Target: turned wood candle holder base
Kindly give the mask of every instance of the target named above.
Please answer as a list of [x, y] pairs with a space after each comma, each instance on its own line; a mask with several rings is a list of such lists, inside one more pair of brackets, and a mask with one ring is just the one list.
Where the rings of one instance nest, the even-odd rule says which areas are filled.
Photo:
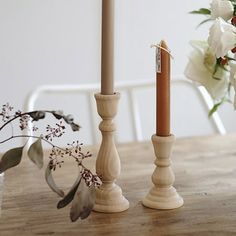
[[127, 210], [129, 207], [129, 203], [127, 199], [122, 195], [122, 191], [120, 187], [117, 185], [113, 183], [111, 184], [107, 184], [103, 182], [102, 186], [98, 189], [96, 191], [96, 196], [95, 205], [93, 209], [94, 211], [108, 213], [112, 213], [121, 212]]
[[96, 196], [94, 210], [100, 212], [112, 213], [116, 212], [120, 212], [129, 209], [129, 203], [127, 199], [123, 196], [121, 188], [114, 183], [120, 174], [120, 159], [115, 145], [114, 138], [114, 134], [116, 127], [112, 120], [117, 113], [118, 102], [120, 97], [120, 93], [116, 93], [112, 95], [95, 94], [95, 98], [97, 103], [97, 109], [100, 116], [103, 119], [100, 124], [99, 128], [102, 134], [102, 141], [96, 162], [96, 173], [101, 177], [102, 183], [99, 189], [96, 190]]
[[176, 189], [172, 186], [174, 182], [175, 178], [174, 174], [171, 167], [171, 162], [170, 158], [172, 151], [172, 147], [175, 140], [174, 134], [169, 136], [164, 137], [153, 135], [152, 140], [156, 157], [155, 163], [156, 167], [152, 176], [152, 181], [154, 185], [145, 198], [142, 202], [144, 206], [155, 209], [173, 209], [181, 207], [183, 204], [183, 200], [181, 196], [177, 193]]

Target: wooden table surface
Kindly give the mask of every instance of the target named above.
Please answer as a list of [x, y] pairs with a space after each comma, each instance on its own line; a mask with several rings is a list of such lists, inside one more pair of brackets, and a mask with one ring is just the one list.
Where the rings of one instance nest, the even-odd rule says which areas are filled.
[[[83, 235], [87, 236], [94, 235], [139, 235], [143, 236], [156, 235], [195, 235], [199, 236], [206, 235], [236, 235], [236, 135], [227, 135], [225, 136], [215, 136], [179, 139], [175, 143], [172, 160], [176, 179], [175, 186], [184, 199], [185, 203], [183, 207], [175, 210], [154, 210], [143, 207], [141, 201], [148, 191], [151, 185], [150, 177], [154, 168], [154, 156], [151, 142], [126, 144], [118, 146], [122, 164], [122, 173], [117, 183], [123, 188], [124, 195], [130, 200], [130, 209], [124, 212], [113, 214], [92, 213], [87, 220], [71, 223], [69, 219], [69, 207], [57, 211], [56, 204], [59, 198], [49, 190], [44, 180], [44, 172], [39, 170], [26, 159], [20, 166], [6, 173], [2, 215], [0, 219], [0, 235], [20, 235], [24, 236], [31, 235]], [[62, 187], [70, 186], [77, 174], [77, 169], [70, 161], [58, 172], [56, 177]], [[94, 156], [87, 165], [94, 165], [95, 158]], [[90, 148], [96, 155], [97, 147]]]

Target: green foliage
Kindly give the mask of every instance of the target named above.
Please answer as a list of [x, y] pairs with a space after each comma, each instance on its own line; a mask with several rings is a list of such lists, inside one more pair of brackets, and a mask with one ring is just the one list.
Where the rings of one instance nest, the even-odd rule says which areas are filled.
[[201, 26], [203, 24], [207, 22], [212, 21], [211, 17], [210, 19], [211, 11], [209, 9], [205, 8], [200, 8], [199, 10], [195, 10], [190, 12], [190, 14], [194, 14], [203, 15], [207, 16], [208, 18], [204, 20], [197, 25], [197, 28]]
[[210, 15], [211, 13], [210, 9], [204, 8], [200, 8], [199, 10], [195, 10], [190, 12], [190, 14], [197, 14], [206, 15]]
[[232, 101], [226, 97], [224, 97], [221, 101], [215, 104], [214, 105], [210, 111], [209, 111], [208, 115], [209, 119], [214, 113], [215, 112], [217, 111], [220, 106], [226, 102], [231, 103], [232, 103]]
[[197, 28], [201, 26], [201, 25], [210, 21], [213, 21], [211, 20], [213, 19], [209, 18], [204, 20], [198, 24]]
[[236, 59], [228, 56], [226, 54], [225, 58], [229, 59], [227, 60], [230, 61], [236, 61]]
[[222, 104], [223, 102], [223, 100], [218, 103], [214, 104], [214, 105], [210, 111], [209, 110], [208, 117], [211, 117], [218, 109]]

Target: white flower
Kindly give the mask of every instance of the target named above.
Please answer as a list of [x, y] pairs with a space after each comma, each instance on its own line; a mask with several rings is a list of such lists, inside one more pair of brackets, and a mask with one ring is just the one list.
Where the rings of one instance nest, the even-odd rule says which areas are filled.
[[211, 15], [213, 19], [220, 17], [227, 21], [233, 17], [234, 9], [234, 7], [231, 1], [225, 0], [213, 0], [211, 4]]
[[230, 81], [233, 86], [235, 84], [236, 76], [236, 63], [234, 62], [229, 62], [230, 68]]
[[219, 66], [215, 72], [216, 64], [216, 58], [213, 52], [209, 47], [208, 42], [200, 41], [192, 41], [191, 44], [195, 50], [190, 54], [189, 61], [187, 65], [184, 73], [187, 78], [198, 83], [206, 88], [209, 93], [214, 100], [218, 100], [224, 97], [227, 92], [228, 83], [229, 77], [229, 72], [225, 70], [220, 67]]
[[234, 103], [234, 107], [236, 111], [236, 62], [234, 61], [235, 62], [231, 62], [229, 63], [230, 67], [230, 81], [233, 87], [234, 87], [235, 92]]
[[224, 57], [228, 52], [230, 50], [234, 48], [236, 43], [236, 30], [234, 26], [226, 22], [221, 18], [217, 18], [214, 23], [211, 27], [209, 33], [208, 42], [210, 46], [215, 54], [217, 58], [222, 57]]

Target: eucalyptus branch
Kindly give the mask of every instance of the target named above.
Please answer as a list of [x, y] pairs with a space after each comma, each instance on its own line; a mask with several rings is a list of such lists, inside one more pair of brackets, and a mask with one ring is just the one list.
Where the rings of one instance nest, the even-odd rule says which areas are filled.
[[6, 126], [11, 123], [15, 120], [26, 115], [29, 115], [29, 112], [24, 112], [26, 113], [21, 113], [15, 116], [7, 121], [0, 127], [0, 131]]
[[[47, 143], [53, 147], [58, 149], [64, 152], [67, 152], [67, 150], [56, 145], [41, 136], [27, 135], [12, 135], [12, 136], [2, 141], [0, 141], [0, 144], [2, 144], [13, 139], [20, 138], [27, 138], [40, 139]], [[88, 168], [85, 168], [87, 167], [83, 165], [82, 160], [78, 160], [80, 159], [72, 153], [71, 154], [70, 156], [75, 159], [78, 163], [78, 165], [82, 167], [84, 169], [92, 173]]]
[[[13, 139], [22, 138], [32, 138], [37, 140], [30, 145], [27, 153], [30, 160], [40, 169], [44, 166], [42, 141], [48, 144], [52, 147], [51, 151], [48, 157], [49, 161], [46, 169], [45, 170], [45, 179], [52, 191], [56, 192], [59, 196], [64, 198], [57, 204], [58, 209], [67, 205], [72, 201], [72, 205], [70, 215], [72, 222], [79, 218], [84, 219], [88, 217], [93, 207], [95, 200], [95, 187], [99, 186], [101, 182], [99, 177], [91, 172], [83, 163], [83, 159], [93, 156], [90, 152], [84, 153], [81, 147], [83, 144], [78, 141], [74, 141], [70, 144], [67, 144], [69, 148], [63, 148], [54, 144], [52, 140], [55, 138], [60, 138], [65, 133], [66, 125], [70, 126], [73, 132], [80, 130], [80, 126], [74, 122], [72, 115], [64, 115], [62, 111], [37, 110], [23, 113], [21, 111], [17, 111], [14, 115], [11, 115], [13, 108], [8, 103], [2, 106], [2, 113], [0, 110], [0, 117], [2, 117], [3, 124], [0, 128], [0, 132], [10, 123], [12, 131], [11, 136], [1, 141], [0, 140], [0, 145]], [[80, 172], [76, 181], [72, 186], [71, 190], [64, 197], [64, 192], [60, 189], [56, 185], [52, 175], [52, 171], [55, 171], [57, 166], [61, 167], [64, 160], [59, 160], [65, 156], [72, 157], [80, 168]], [[47, 113], [49, 113], [53, 115], [55, 119], [60, 120], [53, 126], [47, 125], [45, 130], [46, 134], [37, 135], [25, 134], [14, 135], [14, 128], [12, 124], [15, 120], [19, 120], [19, 128], [22, 130], [30, 128], [30, 131], [34, 131], [39, 128], [34, 126], [32, 127], [28, 124], [44, 119]], [[0, 173], [4, 172], [10, 168], [14, 167], [20, 164], [25, 146], [24, 144], [23, 146], [11, 149], [4, 154], [0, 160]], [[83, 191], [83, 195], [79, 193]]]
[[0, 131], [7, 125], [11, 123], [15, 120], [16, 120], [25, 116], [28, 116], [32, 118], [32, 122], [40, 120], [45, 118], [45, 114], [47, 113], [51, 114], [57, 119], [64, 119], [64, 120], [67, 124], [71, 125], [72, 130], [74, 131], [78, 131], [80, 128], [80, 126], [74, 123], [73, 119], [71, 115], [65, 115], [60, 111], [41, 110], [39, 110], [41, 111], [35, 110], [33, 111], [21, 113], [22, 112], [15, 113], [17, 114], [7, 121], [0, 127]]

